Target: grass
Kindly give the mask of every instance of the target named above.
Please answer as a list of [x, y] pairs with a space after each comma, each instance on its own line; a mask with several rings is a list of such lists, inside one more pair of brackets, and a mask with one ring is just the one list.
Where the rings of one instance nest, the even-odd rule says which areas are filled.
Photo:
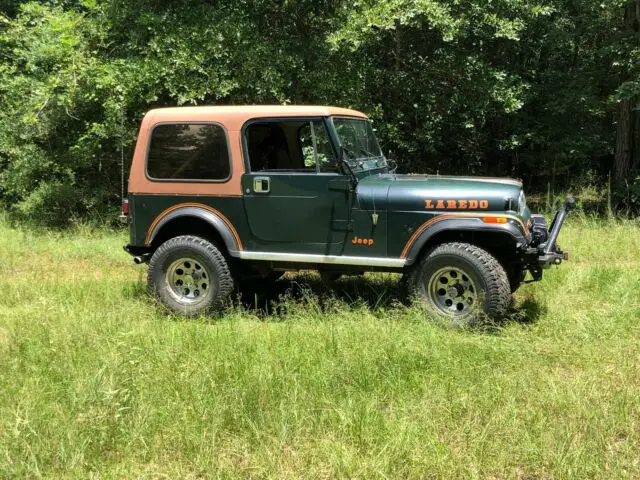
[[[546, 273], [544, 281], [519, 289], [512, 320], [497, 328], [460, 331], [444, 329], [425, 320], [418, 310], [402, 305], [393, 275], [368, 275], [363, 279], [340, 280], [335, 295], [323, 289], [315, 275], [299, 275], [278, 283], [268, 295], [253, 297], [217, 318], [185, 320], [168, 315], [144, 294], [145, 267], [135, 266], [121, 248], [126, 238], [122, 233], [82, 230], [64, 234], [0, 226], [0, 478], [303, 478], [640, 478], [640, 227], [630, 222], [606, 223], [584, 220], [570, 224], [560, 238], [571, 253], [571, 261]], [[268, 305], [282, 291], [291, 293], [276, 307], [258, 311], [249, 304]]]

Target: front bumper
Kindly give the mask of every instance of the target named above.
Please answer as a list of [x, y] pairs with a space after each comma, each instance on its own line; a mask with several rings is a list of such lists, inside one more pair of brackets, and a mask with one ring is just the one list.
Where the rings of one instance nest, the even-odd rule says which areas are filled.
[[528, 247], [526, 253], [527, 263], [526, 267], [532, 274], [534, 281], [542, 279], [542, 270], [551, 267], [549, 266], [561, 264], [563, 260], [568, 260], [568, 253], [560, 249], [557, 243], [557, 239], [564, 223], [570, 211], [575, 208], [575, 199], [570, 196], [566, 198], [564, 203], [556, 213], [553, 222], [547, 232], [545, 223], [539, 224], [534, 226], [540, 236], [541, 243]]

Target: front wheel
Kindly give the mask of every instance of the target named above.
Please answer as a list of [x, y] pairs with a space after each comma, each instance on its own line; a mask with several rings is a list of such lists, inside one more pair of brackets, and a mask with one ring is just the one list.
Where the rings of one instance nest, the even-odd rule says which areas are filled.
[[500, 263], [486, 251], [474, 245], [458, 242], [438, 245], [422, 258], [410, 271], [407, 280], [410, 293], [423, 303], [432, 316], [451, 325], [457, 326], [473, 324], [484, 314], [493, 317], [499, 317], [506, 312], [511, 300], [510, 284], [506, 273]]
[[215, 245], [199, 236], [177, 236], [162, 244], [154, 253], [149, 263], [148, 280], [148, 289], [164, 306], [175, 312], [188, 316], [196, 316], [210, 311], [221, 310], [233, 290], [233, 281], [227, 261]]

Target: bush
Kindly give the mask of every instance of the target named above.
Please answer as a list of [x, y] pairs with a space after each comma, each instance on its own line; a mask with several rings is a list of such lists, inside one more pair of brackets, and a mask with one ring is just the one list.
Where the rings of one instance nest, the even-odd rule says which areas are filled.
[[618, 208], [618, 209], [630, 214], [640, 214], [640, 177], [634, 177], [618, 186], [615, 190], [613, 195], [614, 201]]
[[131, 143], [120, 118], [127, 106], [123, 84], [127, 79], [115, 63], [101, 61], [96, 54], [106, 34], [108, 23], [100, 23], [89, 13], [31, 2], [23, 5], [20, 13], [0, 38], [0, 50], [8, 60], [0, 68], [2, 108], [0, 112], [0, 146], [2, 197], [4, 204], [19, 218], [36, 220], [52, 225], [64, 225], [73, 217], [93, 215], [104, 209], [117, 198], [120, 172], [116, 147], [122, 135]]
[[[606, 1], [594, 9], [586, 0], [512, 0], [452, 2], [441, 0], [384, 0], [356, 2], [324, 0], [212, 2], [205, 0], [141, 0], [134, 2], [107, 0], [64, 0], [30, 1], [11, 0], [0, 7], [10, 18], [0, 17], [0, 200], [17, 216], [62, 226], [77, 215], [92, 218], [116, 207], [119, 201], [121, 144], [128, 164], [137, 129], [144, 111], [157, 106], [192, 104], [252, 104], [313, 103], [352, 106], [372, 115], [386, 152], [391, 148], [400, 159], [400, 171], [523, 176], [529, 193], [544, 192], [549, 181], [557, 191], [571, 187], [571, 179], [596, 170], [601, 188], [615, 148], [615, 132], [612, 123], [616, 97], [633, 96], [640, 56], [635, 32], [625, 20], [618, 0]], [[634, 205], [635, 186], [621, 188], [620, 201], [626, 209]]]

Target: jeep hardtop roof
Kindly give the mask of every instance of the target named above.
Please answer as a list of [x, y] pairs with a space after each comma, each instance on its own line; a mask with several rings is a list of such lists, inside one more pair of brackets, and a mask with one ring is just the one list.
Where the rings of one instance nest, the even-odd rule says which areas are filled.
[[[331, 106], [277, 105], [235, 105], [231, 106], [191, 106], [151, 109], [142, 120], [133, 157], [129, 178], [128, 189], [129, 193], [173, 195], [177, 194], [229, 196], [242, 196], [241, 177], [245, 170], [242, 148], [241, 131], [244, 124], [252, 119], [273, 118], [343, 116], [367, 119], [366, 115], [355, 110]], [[232, 175], [228, 179], [218, 182], [192, 182], [163, 180], [159, 181], [148, 178], [145, 171], [146, 158], [151, 134], [155, 126], [164, 123], [215, 123], [221, 125], [227, 133]]]
[[150, 110], [145, 117], [153, 123], [179, 121], [191, 121], [206, 120], [237, 125], [251, 119], [270, 117], [306, 117], [329, 116], [348, 116], [362, 118], [368, 117], [361, 112], [350, 109], [330, 106], [278, 105], [233, 105], [231, 106], [192, 106], [163, 108]]

